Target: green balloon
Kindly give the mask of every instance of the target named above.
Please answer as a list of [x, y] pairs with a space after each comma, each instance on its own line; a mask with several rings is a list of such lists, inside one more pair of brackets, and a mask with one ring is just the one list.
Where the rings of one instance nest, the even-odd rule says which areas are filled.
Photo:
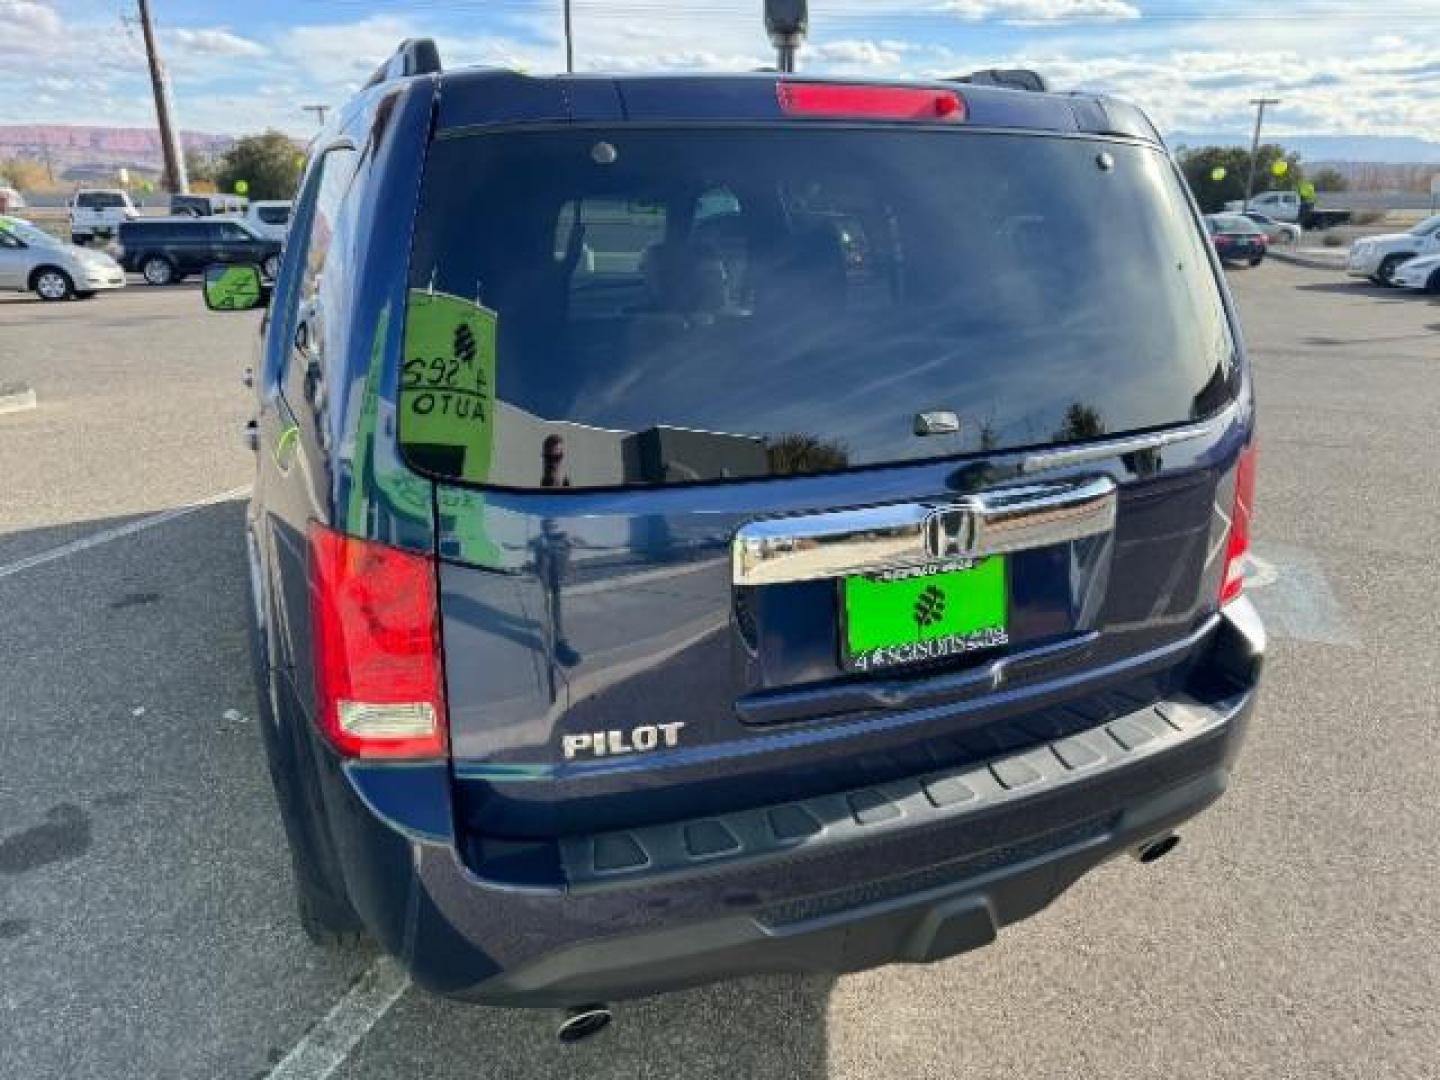
[[1211, 170], [1210, 178], [1217, 183], [1222, 181], [1227, 177], [1228, 173], [1226, 168], [1222, 166], [1218, 166]]
[[1284, 177], [1289, 171], [1289, 164], [1283, 158], [1275, 161], [1272, 167], [1272, 172], [1275, 177]]
[[248, 181], [242, 179], [236, 181], [234, 185], [234, 193], [238, 195], [246, 195], [249, 190], [249, 186]]

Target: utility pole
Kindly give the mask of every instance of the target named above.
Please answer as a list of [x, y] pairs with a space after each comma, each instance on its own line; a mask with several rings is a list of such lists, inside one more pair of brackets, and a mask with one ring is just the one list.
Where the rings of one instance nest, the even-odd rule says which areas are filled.
[[138, 0], [138, 7], [153, 89], [164, 164], [164, 184], [171, 192], [182, 193], [188, 192], [188, 179], [183, 158], [172, 122], [168, 80], [157, 50], [148, 0]]
[[566, 72], [573, 74], [574, 68], [573, 41], [572, 14], [572, 7], [571, 0], [564, 0], [563, 8], [564, 20], [564, 31], [566, 58]]
[[330, 107], [323, 104], [314, 104], [302, 106], [302, 111], [315, 114], [320, 128], [324, 127], [326, 120], [326, 115]]
[[1264, 116], [1267, 106], [1280, 104], [1280, 99], [1270, 98], [1251, 99], [1250, 104], [1257, 107], [1257, 114], [1252, 142], [1250, 166], [1244, 199], [1243, 209], [1248, 209], [1253, 193], [1258, 161], [1258, 153]]

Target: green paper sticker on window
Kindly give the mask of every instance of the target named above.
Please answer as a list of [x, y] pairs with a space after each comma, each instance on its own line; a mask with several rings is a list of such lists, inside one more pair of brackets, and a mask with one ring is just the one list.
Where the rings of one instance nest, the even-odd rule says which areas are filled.
[[488, 479], [493, 449], [497, 314], [473, 301], [426, 290], [410, 290], [403, 350], [404, 361], [399, 398], [399, 438], [408, 457], [423, 469], [462, 480], [482, 482]]

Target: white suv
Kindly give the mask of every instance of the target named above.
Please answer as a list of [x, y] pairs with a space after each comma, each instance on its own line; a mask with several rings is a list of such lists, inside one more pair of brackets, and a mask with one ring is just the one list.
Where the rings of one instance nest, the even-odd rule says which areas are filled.
[[250, 203], [242, 220], [255, 232], [265, 238], [281, 241], [285, 241], [292, 210], [291, 201], [263, 200]]
[[83, 245], [97, 238], [108, 239], [118, 235], [120, 222], [140, 216], [127, 192], [120, 189], [83, 189], [76, 192], [69, 205], [72, 243]]
[[1357, 241], [1351, 248], [1346, 271], [1350, 276], [1368, 278], [1378, 284], [1390, 285], [1394, 283], [1394, 275], [1401, 265], [1414, 257], [1440, 253], [1440, 213], [1423, 220], [1407, 232], [1373, 236]]

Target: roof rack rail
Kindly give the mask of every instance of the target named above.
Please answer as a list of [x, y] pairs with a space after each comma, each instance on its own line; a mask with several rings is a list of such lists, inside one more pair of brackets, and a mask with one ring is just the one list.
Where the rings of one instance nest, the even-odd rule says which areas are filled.
[[392, 57], [380, 65], [365, 84], [365, 89], [393, 79], [421, 75], [439, 73], [442, 69], [439, 53], [435, 41], [429, 38], [416, 38], [403, 40]]
[[1046, 79], [1037, 72], [1027, 69], [1000, 69], [996, 68], [977, 71], [967, 75], [953, 77], [950, 81], [1002, 87], [1033, 92], [1048, 92], [1050, 88]]

